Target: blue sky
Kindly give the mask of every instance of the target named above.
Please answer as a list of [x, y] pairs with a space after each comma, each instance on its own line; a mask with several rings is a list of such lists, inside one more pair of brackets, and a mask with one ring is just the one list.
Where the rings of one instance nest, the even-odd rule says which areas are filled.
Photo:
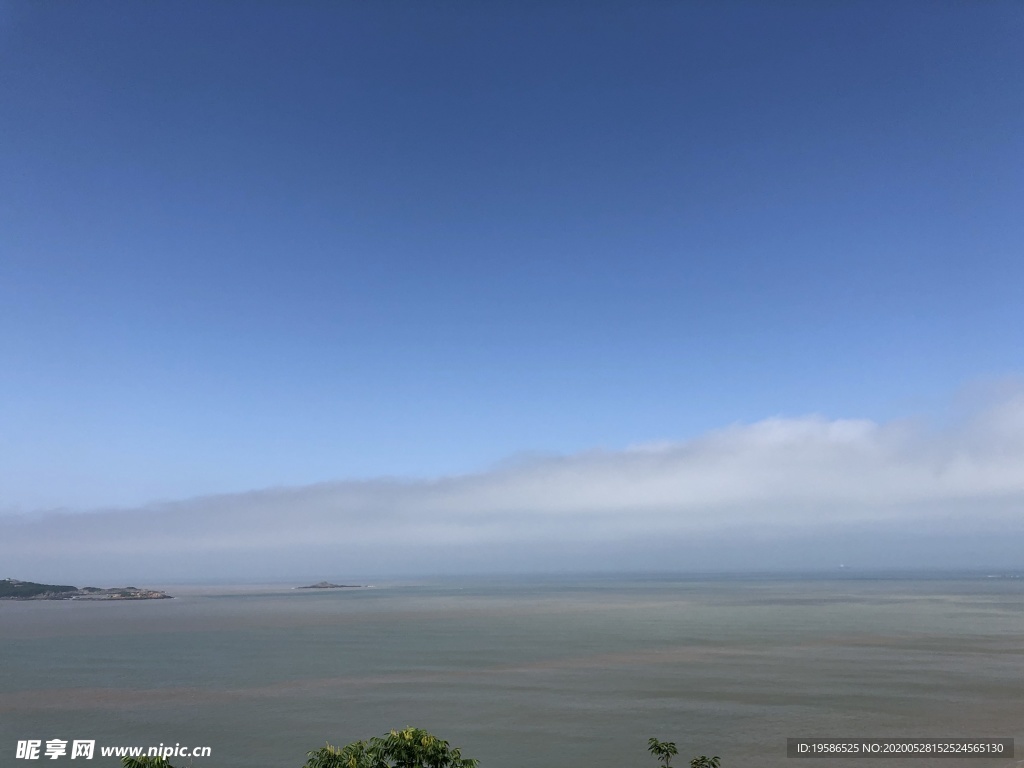
[[769, 419], [941, 420], [957, 390], [1021, 375], [1024, 356], [1024, 89], [1024, 8], [1018, 3], [412, 3], [59, 3], [0, 3], [0, 510], [89, 509], [379, 476], [420, 479], [480, 472], [528, 457], [568, 456], [660, 441], [685, 442], [722, 428]]

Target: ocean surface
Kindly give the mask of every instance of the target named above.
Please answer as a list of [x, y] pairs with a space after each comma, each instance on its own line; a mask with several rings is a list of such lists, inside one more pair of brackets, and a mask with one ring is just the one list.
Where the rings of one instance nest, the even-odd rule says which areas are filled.
[[[1024, 763], [1024, 578], [1010, 574], [961, 575], [732, 578], [635, 577], [467, 579], [414, 583], [382, 583], [363, 590], [292, 590], [290, 585], [211, 587], [146, 584], [178, 596], [173, 600], [129, 602], [0, 602], [0, 766], [34, 764], [14, 758], [18, 739], [95, 739], [98, 746], [180, 744], [211, 747], [213, 757], [193, 760], [194, 766], [300, 768], [308, 751], [329, 742], [340, 744], [410, 725], [428, 729], [481, 761], [481, 768], [657, 768], [645, 747], [650, 736], [679, 744], [678, 768], [696, 754], [721, 755], [723, 766], [1005, 766]], [[786, 757], [786, 737], [1014, 737], [1018, 742], [1016, 759], [793, 760]], [[120, 761], [98, 755], [92, 761], [61, 759], [33, 763], [114, 766]]]

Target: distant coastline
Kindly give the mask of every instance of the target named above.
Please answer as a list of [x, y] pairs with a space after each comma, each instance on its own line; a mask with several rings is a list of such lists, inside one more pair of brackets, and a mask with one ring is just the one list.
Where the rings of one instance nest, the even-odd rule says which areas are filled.
[[80, 588], [69, 585], [59, 585], [30, 582], [7, 578], [0, 581], [0, 600], [136, 600], [169, 599], [173, 597], [161, 591], [140, 588], [132, 586], [113, 588], [84, 587]]
[[321, 582], [311, 585], [295, 587], [294, 589], [340, 589], [363, 588], [364, 585], [335, 584], [325, 581], [321, 581]]

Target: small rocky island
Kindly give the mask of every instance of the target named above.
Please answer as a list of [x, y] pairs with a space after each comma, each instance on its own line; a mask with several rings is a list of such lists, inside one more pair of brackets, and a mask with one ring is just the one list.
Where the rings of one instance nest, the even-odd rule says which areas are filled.
[[78, 587], [67, 585], [44, 584], [7, 578], [0, 581], [0, 600], [132, 600], [169, 599], [173, 597], [161, 591], [152, 590], [129, 586], [125, 587], [104, 589], [95, 587]]
[[361, 588], [362, 585], [354, 585], [336, 584], [325, 581], [320, 582], [312, 585], [296, 587], [295, 589], [331, 589], [354, 588]]

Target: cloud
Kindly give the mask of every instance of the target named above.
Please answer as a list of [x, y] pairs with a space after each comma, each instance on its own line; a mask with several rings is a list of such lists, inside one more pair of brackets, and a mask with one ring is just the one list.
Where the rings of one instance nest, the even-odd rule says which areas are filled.
[[[838, 557], [878, 565], [987, 565], [994, 556], [1012, 560], [1024, 534], [1024, 393], [1018, 390], [943, 431], [907, 422], [881, 424], [863, 420], [829, 420], [821, 417], [777, 418], [724, 428], [691, 440], [520, 461], [482, 473], [428, 480], [378, 480], [262, 490], [128, 509], [0, 517], [0, 557], [23, 576], [74, 573], [151, 574], [164, 579], [216, 576], [259, 579], [293, 574], [386, 573], [479, 569], [697, 567], [812, 567]], [[666, 562], [673, 553], [686, 561]]]

